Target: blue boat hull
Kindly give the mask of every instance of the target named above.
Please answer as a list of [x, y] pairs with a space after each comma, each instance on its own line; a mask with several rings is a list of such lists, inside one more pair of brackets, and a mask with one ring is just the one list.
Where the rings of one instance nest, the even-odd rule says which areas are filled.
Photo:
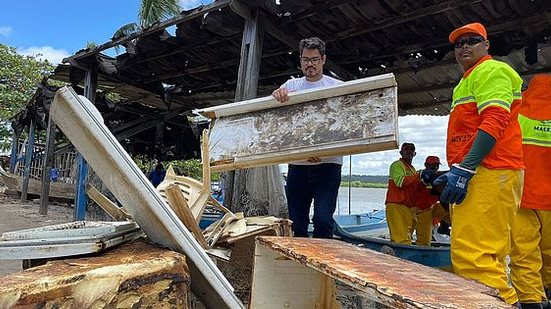
[[336, 223], [334, 233], [336, 237], [346, 242], [354, 244], [377, 251], [389, 254], [414, 262], [433, 267], [444, 269], [451, 269], [450, 247], [449, 244], [441, 243], [433, 243], [431, 247], [427, 247], [412, 245], [404, 245], [392, 243], [390, 240], [374, 237], [366, 236], [370, 231], [387, 228], [386, 217], [384, 211], [380, 211], [369, 214], [340, 216], [335, 216]]

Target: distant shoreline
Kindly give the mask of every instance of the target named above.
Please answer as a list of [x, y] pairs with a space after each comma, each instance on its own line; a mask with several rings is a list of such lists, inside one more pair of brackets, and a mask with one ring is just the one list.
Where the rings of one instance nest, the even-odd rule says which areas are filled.
[[387, 183], [376, 183], [370, 182], [354, 181], [350, 182], [346, 181], [342, 181], [340, 186], [343, 187], [349, 187], [370, 188], [386, 188], [388, 187]]

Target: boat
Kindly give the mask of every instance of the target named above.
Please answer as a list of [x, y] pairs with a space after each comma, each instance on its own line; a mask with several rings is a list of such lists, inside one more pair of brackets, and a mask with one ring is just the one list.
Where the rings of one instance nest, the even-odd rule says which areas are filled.
[[388, 254], [421, 264], [442, 269], [451, 269], [450, 246], [449, 242], [443, 242], [433, 241], [430, 247], [398, 244], [391, 242], [388, 238], [388, 230], [384, 209], [370, 213], [354, 215], [338, 215], [334, 216], [335, 224], [334, 234], [337, 239], [363, 247]]
[[[67, 200], [74, 200], [75, 194], [75, 184], [73, 184], [62, 182], [50, 182], [50, 186], [49, 197]], [[10, 189], [17, 192], [21, 193], [23, 185], [23, 177], [7, 172], [0, 168], [0, 178], [5, 185]], [[37, 179], [29, 178], [28, 188], [27, 193], [31, 195], [36, 195], [40, 196], [42, 188], [42, 181]]]

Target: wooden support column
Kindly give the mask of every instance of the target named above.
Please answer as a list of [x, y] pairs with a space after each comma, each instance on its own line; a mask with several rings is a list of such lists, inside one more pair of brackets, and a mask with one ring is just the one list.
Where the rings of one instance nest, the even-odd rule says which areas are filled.
[[251, 99], [256, 98], [262, 51], [263, 37], [264, 37], [262, 17], [260, 12], [257, 10], [251, 13], [251, 18], [245, 21], [242, 43], [241, 50], [240, 61], [235, 98], [235, 101], [239, 101], [247, 99]]
[[28, 141], [25, 159], [25, 164], [23, 180], [21, 196], [21, 201], [26, 201], [27, 199], [28, 187], [29, 185], [30, 171], [34, 146], [35, 134], [35, 124], [32, 119], [29, 126]]
[[[88, 172], [88, 164], [79, 152], [77, 160], [78, 162], [78, 175], [75, 196], [75, 204], [74, 221], [85, 219], [86, 206], [87, 204], [86, 185]], [[97, 84], [97, 67], [91, 64], [86, 71], [84, 81], [84, 95], [93, 105], [95, 103]]]
[[[245, 19], [241, 49], [240, 62], [234, 101], [238, 101], [255, 98], [257, 94], [257, 90], [259, 75], [264, 33], [263, 20], [264, 18], [258, 10], [250, 11], [248, 7], [239, 1], [233, 1], [230, 5], [232, 10]], [[237, 212], [242, 211], [241, 198], [246, 186], [245, 180], [246, 170], [237, 170], [226, 173], [226, 187], [224, 199], [225, 203], [232, 211]]]
[[56, 125], [51, 118], [48, 121], [45, 151], [45, 159], [43, 160], [42, 175], [41, 197], [41, 201], [39, 213], [43, 215], [46, 215], [48, 211], [49, 198], [50, 188], [50, 171], [53, 166], [53, 154], [55, 146]]
[[14, 132], [13, 136], [12, 134], [11, 154], [10, 159], [9, 172], [13, 174], [15, 171], [15, 167], [17, 163], [18, 148], [18, 144], [19, 136]]

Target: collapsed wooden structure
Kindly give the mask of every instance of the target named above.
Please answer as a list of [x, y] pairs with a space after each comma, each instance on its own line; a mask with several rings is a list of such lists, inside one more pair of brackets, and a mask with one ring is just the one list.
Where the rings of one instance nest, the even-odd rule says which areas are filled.
[[[448, 113], [451, 90], [461, 76], [461, 69], [455, 63], [447, 37], [451, 30], [467, 22], [480, 21], [487, 26], [491, 42], [491, 54], [511, 64], [526, 81], [534, 74], [551, 71], [551, 0], [529, 1], [454, 1], [446, 0], [393, 2], [318, 0], [300, 1], [262, 1], [218, 0], [185, 12], [179, 16], [126, 36], [114, 37], [108, 42], [79, 52], [65, 60], [65, 64], [58, 66], [51, 78], [70, 83], [77, 92], [87, 96], [101, 112], [108, 127], [128, 151], [166, 159], [198, 157], [200, 132], [207, 123], [191, 121], [195, 110], [267, 95], [290, 77], [299, 76], [297, 46], [299, 39], [310, 36], [319, 36], [327, 42], [327, 73], [348, 80], [394, 72], [398, 86], [398, 110], [400, 115], [444, 115]], [[36, 130], [48, 130], [48, 111], [56, 88], [44, 81], [25, 109], [14, 118], [14, 144], [12, 148], [12, 167], [21, 156], [16, 143], [25, 129], [33, 138]], [[76, 179], [84, 178], [85, 162], [78, 161]], [[60, 140], [51, 152], [55, 154], [67, 148]], [[55, 127], [45, 143], [55, 144]], [[122, 53], [112, 57], [114, 47], [125, 49]], [[25, 163], [32, 161], [32, 151], [27, 151]], [[46, 172], [52, 161], [46, 160], [43, 167]], [[33, 140], [29, 139], [27, 148], [32, 150]], [[85, 185], [81, 185], [79, 195], [83, 196]]]

